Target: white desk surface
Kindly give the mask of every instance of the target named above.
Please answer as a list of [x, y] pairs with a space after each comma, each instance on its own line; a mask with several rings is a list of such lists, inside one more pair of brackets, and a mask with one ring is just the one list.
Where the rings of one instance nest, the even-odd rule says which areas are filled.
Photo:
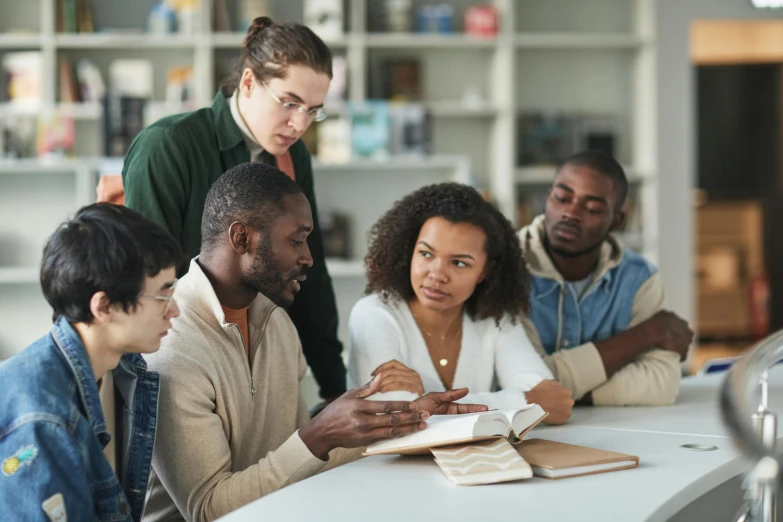
[[[576, 520], [665, 521], [702, 495], [748, 469], [748, 464], [739, 456], [721, 424], [717, 408], [717, 391], [722, 375], [684, 379], [677, 406], [663, 408], [579, 408], [567, 425], [554, 427], [536, 427], [526, 438], [542, 438], [632, 454], [640, 456], [640, 467], [633, 469], [554, 481], [538, 478], [509, 483], [480, 486], [457, 486], [449, 481], [429, 456], [419, 457], [380, 456], [366, 458], [305, 480], [263, 498], [223, 518], [222, 522], [254, 522], [259, 520], [431, 522], [435, 520], [466, 521], [506, 520], [565, 521]], [[783, 371], [774, 371], [770, 396], [773, 402], [783, 402]], [[716, 451], [698, 452], [680, 449], [683, 444], [717, 445]]]

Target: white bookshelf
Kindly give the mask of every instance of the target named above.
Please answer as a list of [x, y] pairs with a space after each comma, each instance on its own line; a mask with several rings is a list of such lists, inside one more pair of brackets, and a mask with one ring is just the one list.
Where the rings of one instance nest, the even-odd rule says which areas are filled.
[[[389, 162], [355, 162], [341, 166], [314, 163], [319, 210], [337, 209], [342, 202], [353, 207], [355, 256], [349, 261], [328, 260], [340, 303], [341, 337], [346, 340], [347, 311], [364, 288], [360, 265], [367, 231], [373, 220], [407, 192], [426, 183], [447, 180], [469, 181], [488, 191], [501, 210], [513, 221], [518, 197], [527, 190], [546, 188], [553, 175], [553, 168], [517, 166], [517, 118], [530, 111], [609, 114], [621, 121], [617, 159], [630, 166], [629, 175], [639, 196], [643, 217], [643, 234], [628, 238], [656, 262], [658, 196], [656, 156], [655, 0], [487, 0], [500, 11], [500, 31], [496, 37], [484, 39], [462, 35], [462, 13], [474, 0], [453, 0], [456, 34], [449, 35], [371, 33], [369, 21], [378, 1], [346, 0], [344, 16], [347, 32], [341, 37], [326, 40], [336, 55], [347, 57], [347, 98], [358, 102], [368, 97], [371, 66], [389, 57], [412, 57], [420, 59], [423, 102], [433, 115], [433, 158], [391, 158]], [[194, 34], [158, 36], [142, 34], [151, 2], [93, 1], [96, 23], [123, 31], [89, 34], [55, 34], [54, 0], [7, 3], [0, 11], [2, 28], [26, 31], [0, 33], [0, 55], [19, 50], [40, 50], [44, 57], [44, 110], [57, 110], [76, 119], [78, 154], [92, 156], [99, 155], [101, 105], [58, 103], [57, 59], [62, 55], [72, 60], [87, 56], [97, 64], [107, 82], [110, 61], [119, 58], [150, 58], [156, 78], [151, 114], [161, 115], [186, 109], [164, 104], [166, 71], [173, 66], [192, 65], [196, 79], [195, 106], [208, 106], [217, 88], [216, 76], [239, 52], [244, 32], [211, 32], [212, 1], [201, 0], [200, 24]], [[30, 186], [68, 201], [69, 212], [76, 208], [74, 194], [81, 193], [79, 201], [90, 201], [95, 185], [65, 189], [40, 181], [54, 177], [52, 171], [35, 172], [41, 165], [0, 165], [0, 170], [27, 169]], [[270, 0], [274, 18], [302, 21], [302, 0]], [[19, 172], [0, 177], [0, 202], [7, 183], [19, 183]], [[5, 317], [4, 302], [0, 299], [0, 332], [13, 327]], [[0, 204], [0, 223], [13, 221], [17, 216]], [[5, 94], [0, 94], [0, 115], [22, 109], [5, 105]], [[0, 294], [5, 293], [14, 271], [0, 279]], [[29, 291], [29, 285], [12, 285], [16, 292]], [[48, 234], [57, 223], [40, 224]], [[331, 106], [330, 113], [339, 115], [345, 109]], [[0, 252], [6, 245], [0, 227]], [[234, 12], [240, 1], [228, 0]], [[32, 208], [39, 204], [33, 199], [26, 204]], [[94, 173], [97, 160], [90, 160]]]

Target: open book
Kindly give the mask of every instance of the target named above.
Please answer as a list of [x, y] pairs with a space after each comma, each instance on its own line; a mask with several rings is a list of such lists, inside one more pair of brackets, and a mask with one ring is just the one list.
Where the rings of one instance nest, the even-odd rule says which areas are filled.
[[490, 411], [478, 413], [457, 415], [434, 415], [427, 420], [427, 429], [398, 438], [377, 442], [366, 449], [363, 455], [394, 454], [428, 454], [431, 448], [443, 446], [476, 442], [495, 438], [522, 439], [525, 434], [548, 415], [538, 404], [530, 404], [518, 409], [501, 411]]
[[532, 466], [533, 474], [537, 476], [552, 479], [566, 478], [638, 467], [639, 457], [627, 454], [540, 439], [530, 439], [514, 447], [520, 456]]

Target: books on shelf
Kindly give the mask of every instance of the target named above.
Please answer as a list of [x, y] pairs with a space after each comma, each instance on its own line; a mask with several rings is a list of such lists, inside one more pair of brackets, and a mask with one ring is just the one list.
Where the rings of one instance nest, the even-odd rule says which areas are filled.
[[165, 100], [168, 105], [173, 106], [180, 106], [191, 107], [194, 101], [194, 94], [195, 90], [194, 81], [193, 68], [188, 66], [182, 67], [173, 67], [168, 70], [167, 77]]
[[326, 258], [351, 259], [351, 216], [345, 213], [335, 210], [324, 210], [319, 212], [319, 223], [323, 240], [324, 254]]
[[36, 156], [37, 152], [37, 116], [33, 115], [16, 115], [6, 118], [0, 119], [0, 157], [11, 159], [31, 158]]
[[73, 118], [53, 112], [49, 114], [43, 114], [39, 116], [37, 128], [37, 154], [39, 158], [64, 158], [72, 153], [75, 145], [75, 128]]
[[411, 156], [420, 157], [432, 153], [431, 124], [431, 116], [422, 104], [394, 103], [389, 105], [391, 132], [391, 153], [396, 156]]
[[362, 102], [348, 102], [348, 109], [351, 131], [351, 144], [352, 156], [358, 158], [387, 159], [390, 155], [390, 119], [388, 103], [381, 100], [366, 100]]
[[145, 107], [148, 100], [144, 98], [112, 94], [104, 98], [103, 109], [103, 155], [109, 157], [124, 156], [136, 135], [144, 128]]
[[321, 38], [326, 40], [331, 39], [335, 39], [343, 36], [343, 0], [304, 0], [304, 24], [308, 27]]
[[397, 58], [393, 59], [386, 59], [373, 66], [369, 97], [401, 102], [420, 101], [423, 96], [421, 85], [421, 64], [419, 58]]
[[2, 68], [5, 73], [8, 98], [12, 103], [28, 105], [32, 107], [38, 106], [42, 102], [43, 54], [39, 51], [7, 52], [2, 58]]
[[57, 33], [89, 33], [94, 32], [94, 27], [92, 11], [92, 4], [91, 0], [56, 0], [55, 11], [56, 21], [55, 21]]
[[318, 159], [324, 163], [345, 163], [349, 161], [351, 157], [351, 121], [347, 118], [338, 117], [340, 118], [331, 118], [317, 124], [317, 143], [316, 152]]
[[523, 166], [527, 165], [558, 164], [574, 153], [589, 149], [602, 151], [616, 158], [619, 152], [618, 139], [620, 132], [620, 126], [616, 117], [609, 115], [553, 113], [527, 113], [520, 116], [518, 122], [518, 153], [517, 164]]
[[454, 415], [434, 415], [427, 420], [427, 429], [395, 439], [380, 441], [367, 448], [363, 455], [396, 454], [428, 454], [431, 448], [476, 442], [497, 438], [510, 439], [520, 439], [548, 415], [538, 404], [530, 404], [518, 409], [500, 411], [496, 410], [472, 414]]
[[530, 465], [535, 476], [551, 479], [560, 479], [634, 468], [639, 466], [639, 457], [632, 455], [541, 439], [529, 439], [516, 446], [516, 451]]
[[82, 102], [100, 102], [104, 97], [106, 93], [106, 87], [101, 73], [97, 66], [89, 59], [83, 58], [77, 62], [76, 69], [76, 75], [79, 87], [79, 91]]

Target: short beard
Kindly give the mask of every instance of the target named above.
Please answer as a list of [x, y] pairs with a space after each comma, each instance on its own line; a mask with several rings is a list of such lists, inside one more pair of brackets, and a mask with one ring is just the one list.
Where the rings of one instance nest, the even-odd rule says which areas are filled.
[[272, 251], [269, 235], [263, 234], [248, 274], [242, 274], [241, 283], [256, 292], [264, 295], [283, 309], [288, 307], [293, 303], [283, 294], [288, 280], [276, 260]]
[[545, 243], [549, 251], [561, 257], [569, 259], [574, 259], [591, 254], [600, 248], [609, 235], [609, 232], [603, 236], [603, 238], [595, 244], [585, 249], [578, 251], [570, 251], [555, 247], [545, 236]]

